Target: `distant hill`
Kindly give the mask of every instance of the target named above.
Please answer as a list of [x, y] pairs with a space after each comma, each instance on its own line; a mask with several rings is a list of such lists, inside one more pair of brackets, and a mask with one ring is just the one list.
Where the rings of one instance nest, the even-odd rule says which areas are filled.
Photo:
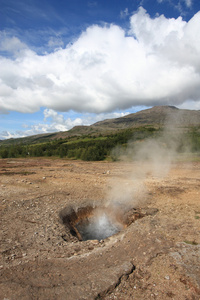
[[11, 139], [0, 141], [0, 145], [2, 144], [6, 145], [11, 144], [22, 143], [26, 144], [47, 142], [51, 140], [58, 139], [62, 139], [73, 136], [75, 136], [105, 134], [125, 129], [138, 127], [143, 126], [164, 127], [162, 126], [168, 125], [181, 127], [200, 126], [200, 110], [189, 110], [179, 109], [173, 106], [156, 106], [152, 108], [147, 109], [118, 118], [108, 119], [95, 123], [89, 126], [76, 126], [68, 131], [51, 133], [47, 134], [43, 134], [27, 137], [15, 139]]
[[56, 134], [55, 138], [67, 138], [68, 136], [77, 135], [97, 134], [99, 133], [106, 134], [113, 131], [120, 130], [142, 126], [148, 126], [146, 125], [157, 127], [168, 125], [174, 125], [184, 127], [192, 126], [196, 126], [200, 125], [200, 111], [194, 110], [189, 110], [179, 109], [173, 106], [156, 106], [152, 108], [147, 109], [118, 118], [108, 119], [95, 123], [89, 126], [76, 126], [70, 130], [66, 132], [60, 132]]
[[185, 126], [196, 125], [200, 125], [200, 111], [179, 109], [173, 106], [155, 106], [155, 107], [137, 112], [128, 115], [120, 118], [105, 120], [94, 124], [93, 127], [109, 128], [116, 129], [121, 129], [141, 126], [144, 125], [151, 125], [158, 126], [173, 122], [177, 124]]

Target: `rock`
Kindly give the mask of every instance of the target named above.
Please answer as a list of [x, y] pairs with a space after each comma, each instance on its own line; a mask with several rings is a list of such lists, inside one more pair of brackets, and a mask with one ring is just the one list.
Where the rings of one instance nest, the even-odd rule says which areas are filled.
[[91, 244], [95, 245], [99, 244], [99, 241], [97, 240], [91, 240], [90, 243], [93, 243]]

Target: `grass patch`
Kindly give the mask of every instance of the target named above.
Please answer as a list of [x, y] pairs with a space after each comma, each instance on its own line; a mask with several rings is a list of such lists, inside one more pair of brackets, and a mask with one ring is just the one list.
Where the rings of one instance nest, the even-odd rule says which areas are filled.
[[37, 174], [34, 172], [25, 171], [17, 172], [8, 172], [10, 171], [1, 173], [0, 174], [1, 175], [11, 176], [16, 175], [24, 175], [27, 176], [25, 175]]
[[82, 142], [85, 143], [92, 141], [100, 141], [105, 140], [109, 137], [87, 137], [83, 138], [77, 138], [70, 141], [68, 141], [62, 144], [66, 145], [75, 144]]
[[193, 153], [190, 152], [186, 153], [179, 153], [175, 160], [178, 162], [200, 162], [200, 154], [198, 153]]
[[186, 240], [183, 242], [190, 245], [198, 245], [198, 243], [194, 241], [190, 241]]

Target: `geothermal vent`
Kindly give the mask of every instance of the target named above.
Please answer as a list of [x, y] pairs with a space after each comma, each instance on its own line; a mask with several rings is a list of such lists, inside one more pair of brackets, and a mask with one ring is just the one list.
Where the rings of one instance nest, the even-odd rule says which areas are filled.
[[81, 207], [75, 210], [74, 208], [67, 208], [63, 209], [60, 213], [60, 217], [63, 223], [73, 236], [76, 236], [80, 241], [93, 240], [102, 240], [107, 238], [119, 232], [128, 226], [132, 223], [137, 219], [145, 216], [139, 212], [135, 209], [131, 209], [124, 211], [120, 205], [104, 207], [93, 207], [89, 205], [85, 207]]

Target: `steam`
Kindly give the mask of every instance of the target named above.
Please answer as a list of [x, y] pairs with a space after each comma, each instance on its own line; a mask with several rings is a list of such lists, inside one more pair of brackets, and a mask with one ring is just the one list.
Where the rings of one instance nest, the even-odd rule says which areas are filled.
[[180, 155], [180, 152], [185, 153], [190, 151], [190, 145], [185, 137], [189, 125], [193, 122], [185, 112], [174, 108], [174, 112], [167, 116], [164, 128], [153, 138], [149, 138], [139, 141], [130, 140], [126, 149], [118, 146], [113, 150], [113, 154], [117, 160], [122, 161], [127, 164], [122, 177], [109, 181], [110, 188], [107, 194], [108, 203], [122, 203], [126, 205], [135, 207], [142, 204], [148, 199], [145, 181], [149, 178], [156, 177], [157, 180], [162, 179], [167, 176], [171, 168], [171, 166], [177, 159]]
[[108, 201], [112, 203], [122, 203], [127, 206], [131, 206], [136, 207], [146, 202], [147, 198], [147, 189], [145, 183], [146, 179], [150, 177], [162, 178], [166, 176], [170, 169], [171, 164], [175, 156], [174, 149], [167, 148], [163, 140], [163, 137], [156, 139], [150, 139], [138, 142], [134, 142], [130, 141], [126, 149], [116, 149], [119, 155], [118, 160], [122, 161], [127, 164], [123, 174], [122, 178], [115, 179], [110, 182], [110, 188], [107, 195]]
[[105, 211], [99, 211], [97, 210], [95, 214], [91, 217], [81, 222], [77, 225], [76, 226], [83, 240], [94, 240], [92, 239], [102, 240], [117, 233], [118, 232], [123, 228], [123, 225], [118, 222], [114, 217], [114, 221], [111, 214], [108, 215]]

